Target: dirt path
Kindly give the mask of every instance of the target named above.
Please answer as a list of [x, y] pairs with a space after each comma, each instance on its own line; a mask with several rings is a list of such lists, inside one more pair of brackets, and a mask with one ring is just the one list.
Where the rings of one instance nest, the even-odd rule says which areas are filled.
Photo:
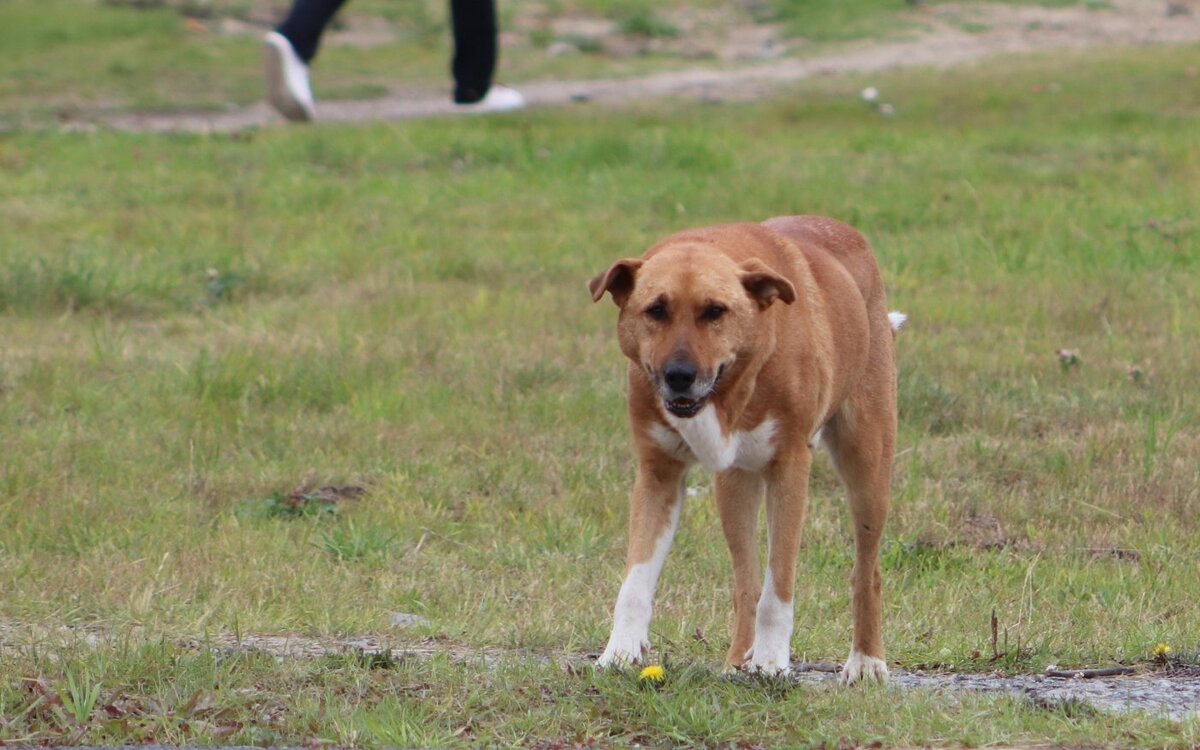
[[[858, 43], [821, 54], [732, 67], [708, 67], [660, 73], [629, 80], [554, 80], [523, 82], [519, 86], [532, 107], [559, 106], [582, 101], [600, 102], [614, 105], [670, 97], [725, 101], [766, 97], [776, 86], [820, 75], [873, 72], [906, 67], [945, 67], [977, 62], [993, 56], [1080, 49], [1090, 47], [1200, 42], [1200, 0], [1114, 0], [1103, 7], [1048, 8], [1004, 5], [937, 6], [922, 19], [923, 30], [908, 40]], [[227, 132], [282, 123], [266, 104], [261, 103], [238, 110], [218, 113], [194, 113], [98, 115], [64, 125], [69, 128], [99, 124], [122, 130], [144, 132]], [[326, 122], [360, 122], [438, 117], [454, 114], [443, 91], [410, 90], [367, 101], [330, 101], [319, 103], [318, 118]]]
[[[946, 696], [949, 701], [966, 692], [1016, 695], [1042, 708], [1062, 707], [1118, 713], [1135, 711], [1179, 721], [1200, 717], [1200, 670], [1168, 672], [1145, 672], [1116, 677], [1088, 679], [1055, 677], [1044, 675], [959, 674], [955, 673], [908, 671], [897, 669], [890, 674], [890, 689], [931, 691]], [[367, 656], [385, 654], [400, 663], [407, 659], [423, 660], [442, 655], [463, 663], [476, 664], [488, 670], [505, 661], [532, 659], [544, 663], [558, 663], [564, 668], [589, 668], [596, 655], [537, 656], [524, 652], [496, 649], [471, 649], [430, 642], [420, 642], [394, 648], [390, 639], [370, 636], [331, 640], [297, 636], [244, 635], [238, 639], [226, 634], [205, 643], [193, 642], [189, 645], [196, 649], [206, 648], [225, 653], [247, 651], [267, 653], [279, 659], [310, 659], [338, 653], [358, 653]], [[837, 675], [820, 665], [801, 665], [792, 672], [795, 682], [819, 689], [837, 689]]]
[[[1056, 677], [1043, 674], [1011, 675], [893, 670], [888, 683], [891, 690], [929, 690], [952, 702], [966, 692], [1020, 696], [1038, 707], [1117, 713], [1140, 712], [1177, 721], [1200, 719], [1200, 668], [1165, 670], [1145, 668], [1128, 675], [1090, 679]], [[539, 654], [527, 651], [496, 648], [470, 648], [429, 639], [405, 632], [426, 622], [412, 615], [393, 615], [394, 631], [387, 635], [365, 635], [340, 638], [263, 634], [221, 634], [178, 644], [185, 649], [225, 654], [253, 652], [271, 655], [278, 660], [307, 660], [342, 654], [356, 654], [364, 658], [385, 657], [398, 664], [441, 657], [490, 671], [505, 663], [526, 662], [556, 665], [565, 670], [587, 670], [598, 654]], [[72, 627], [29, 627], [0, 620], [0, 657], [34, 647], [45, 649], [69, 645], [105, 649], [111, 636], [103, 625]], [[837, 664], [793, 665], [792, 679], [816, 690], [837, 689]]]

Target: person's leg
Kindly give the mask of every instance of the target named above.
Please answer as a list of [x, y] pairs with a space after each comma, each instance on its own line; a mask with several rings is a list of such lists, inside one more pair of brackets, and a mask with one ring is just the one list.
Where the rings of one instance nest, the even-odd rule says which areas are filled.
[[492, 78], [495, 69], [498, 49], [495, 0], [451, 0], [450, 4], [454, 43], [454, 54], [452, 64], [452, 73], [455, 81], [454, 102], [461, 104], [475, 103], [483, 99], [491, 86]]
[[346, 0], [295, 0], [287, 17], [275, 30], [289, 40], [298, 56], [307, 64], [315, 57], [322, 33], [330, 21]]
[[273, 106], [289, 120], [308, 121], [315, 118], [315, 107], [309, 81], [308, 64], [315, 56], [323, 30], [346, 0], [295, 0], [288, 15], [278, 28], [264, 36], [263, 49], [268, 98]]

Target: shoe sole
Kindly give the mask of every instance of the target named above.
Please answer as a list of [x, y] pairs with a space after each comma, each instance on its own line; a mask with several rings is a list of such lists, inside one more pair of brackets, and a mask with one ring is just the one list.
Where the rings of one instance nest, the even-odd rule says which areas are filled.
[[454, 103], [455, 111], [462, 114], [500, 114], [517, 111], [523, 109], [527, 106], [527, 101], [522, 97], [515, 101], [510, 100], [502, 104], [487, 103], [487, 96], [482, 101], [463, 104]]
[[454, 106], [456, 112], [463, 114], [477, 114], [481, 115], [488, 114], [501, 114], [519, 111], [525, 107], [525, 105], [505, 106], [501, 107], [491, 106], [480, 106], [476, 104], [456, 104]]
[[293, 96], [287, 84], [285, 52], [270, 40], [263, 40], [263, 57], [268, 89], [269, 102], [288, 120], [307, 122], [313, 120], [313, 113]]

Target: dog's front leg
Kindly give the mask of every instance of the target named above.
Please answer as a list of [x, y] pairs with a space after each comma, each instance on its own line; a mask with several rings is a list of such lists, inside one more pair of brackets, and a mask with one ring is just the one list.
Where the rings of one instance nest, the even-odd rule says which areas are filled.
[[811, 452], [805, 444], [799, 450], [780, 456], [766, 469], [767, 490], [768, 566], [757, 608], [754, 641], [745, 665], [748, 671], [770, 674], [780, 674], [790, 669], [790, 641], [794, 624], [793, 600], [794, 596], [795, 568], [806, 510], [808, 483], [811, 464]]
[[672, 461], [642, 459], [631, 497], [629, 525], [629, 543], [625, 576], [614, 610], [612, 631], [607, 646], [598, 661], [599, 666], [606, 667], [638, 662], [649, 645], [649, 628], [656, 585], [673, 540], [680, 516], [684, 497], [684, 464]]
[[757, 521], [763, 495], [763, 477], [759, 474], [734, 469], [716, 474], [715, 497], [726, 541], [731, 555], [733, 574], [733, 618], [731, 628], [731, 640], [726, 659], [728, 667], [743, 667], [754, 642], [756, 607], [761, 595], [757, 541]]

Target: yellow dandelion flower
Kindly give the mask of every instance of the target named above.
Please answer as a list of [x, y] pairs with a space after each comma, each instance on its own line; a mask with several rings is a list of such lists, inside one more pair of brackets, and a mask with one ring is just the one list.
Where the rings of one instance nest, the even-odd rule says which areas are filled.
[[1171, 647], [1169, 645], [1160, 642], [1153, 648], [1153, 655], [1159, 658], [1163, 658], [1172, 651]]
[[650, 665], [641, 670], [639, 674], [639, 680], [655, 683], [662, 683], [665, 679], [665, 671], [662, 666], [656, 665]]

